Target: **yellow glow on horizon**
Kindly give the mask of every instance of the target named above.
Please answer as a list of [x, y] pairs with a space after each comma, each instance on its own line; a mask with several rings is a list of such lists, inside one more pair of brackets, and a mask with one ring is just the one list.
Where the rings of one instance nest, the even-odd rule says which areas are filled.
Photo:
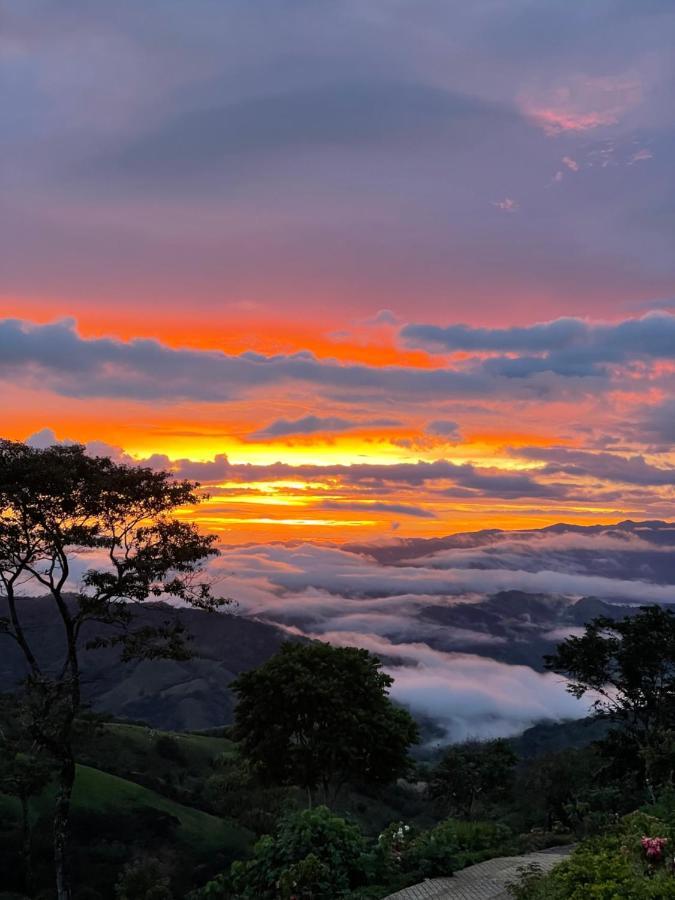
[[[200, 463], [212, 462], [219, 456], [225, 455], [231, 464], [265, 466], [280, 463], [287, 466], [344, 466], [352, 464], [388, 465], [402, 463], [433, 462], [443, 458], [457, 465], [470, 464], [501, 469], [507, 471], [523, 471], [541, 469], [546, 465], [540, 461], [517, 458], [517, 446], [528, 442], [521, 436], [501, 435], [468, 440], [457, 444], [440, 441], [418, 441], [411, 435], [406, 445], [387, 437], [349, 434], [301, 436], [264, 442], [243, 441], [235, 437], [224, 437], [215, 443], [212, 436], [163, 437], [148, 434], [125, 445], [126, 452], [139, 461], [154, 454], [166, 455], [170, 460], [188, 459]], [[292, 477], [283, 481], [290, 487], [301, 488]], [[531, 444], [545, 444], [541, 438], [532, 439]], [[516, 448], [515, 453], [509, 451], [510, 446]]]
[[213, 505], [242, 504], [246, 504], [272, 506], [296, 506], [300, 507], [309, 505], [313, 502], [312, 498], [302, 497], [291, 494], [271, 494], [259, 495], [241, 492], [221, 496], [210, 497], [206, 502]]
[[244, 524], [249, 525], [253, 524], [331, 527], [370, 527], [380, 524], [374, 520], [352, 520], [305, 518], [283, 518], [261, 517], [245, 517], [223, 516], [204, 519], [200, 518], [200, 522], [216, 527], [223, 524]]

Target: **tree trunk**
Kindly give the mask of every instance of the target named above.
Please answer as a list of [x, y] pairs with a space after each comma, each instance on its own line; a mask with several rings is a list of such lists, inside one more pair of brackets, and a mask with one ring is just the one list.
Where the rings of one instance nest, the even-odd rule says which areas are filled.
[[22, 847], [23, 867], [24, 889], [28, 895], [31, 893], [32, 886], [31, 843], [31, 833], [28, 798], [25, 794], [20, 797], [22, 816]]
[[60, 780], [54, 817], [54, 830], [53, 828], [57, 900], [72, 900], [72, 893], [69, 874], [68, 857], [68, 850], [70, 823], [69, 824], [72, 792], [75, 778], [75, 763], [71, 752], [62, 762], [60, 774]]

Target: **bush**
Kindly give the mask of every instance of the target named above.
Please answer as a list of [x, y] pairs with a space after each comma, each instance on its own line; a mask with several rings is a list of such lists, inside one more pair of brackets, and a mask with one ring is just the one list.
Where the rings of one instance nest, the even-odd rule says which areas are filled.
[[449, 876], [456, 870], [504, 852], [511, 835], [509, 829], [499, 824], [480, 822], [472, 822], [447, 819], [432, 829], [421, 833], [411, 844], [407, 857], [411, 869], [422, 878]]
[[644, 812], [638, 812], [624, 818], [618, 827], [606, 835], [586, 840], [564, 861], [546, 876], [532, 867], [522, 871], [519, 882], [509, 887], [510, 895], [518, 900], [616, 900], [675, 900], [675, 878], [668, 858], [672, 856], [672, 849], [650, 858], [649, 851], [651, 843], [644, 838], [664, 838], [666, 848], [673, 848], [673, 831], [666, 823]]
[[166, 871], [166, 867], [158, 860], [153, 858], [144, 858], [135, 860], [124, 867], [115, 887], [115, 895], [118, 900], [172, 900], [173, 894], [170, 888], [170, 878]]
[[366, 882], [367, 859], [365, 843], [358, 827], [334, 815], [325, 806], [286, 815], [279, 823], [274, 834], [263, 837], [255, 844], [253, 859], [243, 862], [234, 862], [229, 877], [220, 876], [192, 895], [201, 900], [231, 896], [241, 900], [288, 900], [292, 897], [310, 897], [314, 900], [336, 900], [340, 897], [347, 897], [352, 889]]
[[381, 880], [397, 887], [427, 878], [449, 876], [459, 869], [510, 850], [511, 831], [501, 824], [447, 819], [428, 831], [417, 831], [401, 823], [393, 823], [380, 836], [376, 853], [380, 863], [375, 875]]

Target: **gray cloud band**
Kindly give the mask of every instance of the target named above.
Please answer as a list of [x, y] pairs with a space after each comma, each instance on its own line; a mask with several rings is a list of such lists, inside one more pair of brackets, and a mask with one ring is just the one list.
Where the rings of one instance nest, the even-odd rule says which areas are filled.
[[438, 352], [454, 352], [520, 354], [516, 356], [496, 356], [485, 362], [485, 369], [496, 375], [517, 378], [525, 378], [541, 372], [552, 372], [559, 375], [585, 377], [605, 374], [607, 366], [634, 360], [675, 359], [675, 316], [660, 312], [653, 312], [640, 318], [628, 319], [615, 323], [592, 323], [580, 318], [568, 317], [524, 327], [494, 328], [476, 328], [461, 324], [444, 327], [424, 324], [410, 324], [401, 329], [400, 336], [406, 346]]
[[[361, 391], [400, 397], [423, 395], [444, 398], [516, 396], [531, 400], [611, 387], [611, 383], [600, 363], [635, 358], [675, 358], [675, 316], [654, 315], [609, 326], [552, 323], [519, 330], [509, 346], [506, 333], [456, 326], [463, 341], [447, 335], [453, 329], [438, 329], [432, 326], [406, 326], [401, 333], [405, 340], [431, 344], [442, 339], [447, 350], [466, 347], [485, 350], [500, 346], [514, 350], [524, 347], [529, 334], [532, 346], [546, 355], [466, 361], [461, 368], [426, 368], [341, 363], [319, 359], [310, 352], [268, 356], [248, 351], [236, 356], [216, 351], [171, 348], [155, 340], [137, 339], [127, 342], [109, 338], [82, 338], [71, 319], [41, 326], [10, 318], [0, 321], [0, 376], [14, 380], [34, 380], [60, 394], [77, 397], [125, 397], [144, 401], [185, 399], [204, 402], [227, 402], [251, 390], [291, 382], [308, 385], [322, 391]], [[585, 327], [593, 340], [580, 348], [568, 334], [578, 335]], [[272, 435], [298, 427], [297, 421], [271, 424]], [[346, 427], [348, 420], [334, 420], [333, 426]], [[553, 351], [558, 334], [563, 349]], [[304, 424], [311, 431], [318, 424], [310, 421]], [[522, 384], [514, 388], [514, 374]]]

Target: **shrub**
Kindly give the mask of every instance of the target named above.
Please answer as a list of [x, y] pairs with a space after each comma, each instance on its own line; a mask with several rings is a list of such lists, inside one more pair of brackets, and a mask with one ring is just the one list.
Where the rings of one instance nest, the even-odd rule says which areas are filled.
[[618, 828], [602, 836], [584, 841], [569, 857], [547, 875], [530, 868], [523, 871], [518, 882], [509, 888], [511, 896], [519, 900], [618, 900], [675, 900], [675, 877], [665, 853], [649, 856], [646, 849], [652, 846], [651, 839], [659, 839], [660, 847], [672, 847], [673, 834], [666, 823], [644, 812], [637, 812], [623, 819]]
[[397, 886], [411, 883], [430, 877], [450, 876], [456, 870], [506, 851], [512, 834], [509, 829], [499, 824], [448, 819], [427, 831], [418, 831], [400, 823], [393, 823], [380, 835], [375, 855], [379, 860], [378, 879]]
[[[366, 846], [358, 827], [334, 815], [325, 806], [288, 815], [282, 819], [273, 835], [264, 837], [255, 845], [253, 859], [245, 862], [234, 862], [231, 871], [231, 889], [234, 896], [243, 900], [283, 898], [311, 896], [315, 900], [332, 900], [347, 895], [351, 889], [364, 883], [366, 876]], [[203, 893], [204, 898], [218, 895]]]
[[126, 865], [122, 871], [115, 886], [115, 895], [118, 900], [172, 900], [173, 896], [170, 887], [170, 880], [165, 867], [159, 860], [152, 858], [135, 859]]
[[416, 872], [421, 878], [451, 875], [453, 871], [503, 852], [511, 836], [509, 829], [502, 825], [493, 823], [462, 821], [448, 818], [431, 830], [423, 832], [412, 842], [408, 851], [406, 861], [411, 870]]

